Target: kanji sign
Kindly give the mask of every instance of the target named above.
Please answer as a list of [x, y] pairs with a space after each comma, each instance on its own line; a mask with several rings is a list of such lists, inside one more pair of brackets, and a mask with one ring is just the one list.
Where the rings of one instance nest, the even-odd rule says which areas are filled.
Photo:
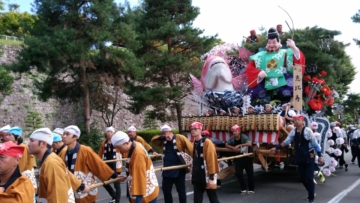
[[295, 110], [301, 111], [302, 109], [302, 71], [302, 66], [298, 64], [296, 64], [294, 65], [293, 78], [293, 105]]

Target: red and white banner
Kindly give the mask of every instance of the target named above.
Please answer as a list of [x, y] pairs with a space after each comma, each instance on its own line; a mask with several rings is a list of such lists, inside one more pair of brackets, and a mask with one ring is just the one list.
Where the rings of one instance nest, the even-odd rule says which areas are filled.
[[[278, 143], [279, 131], [278, 132], [260, 131], [249, 131], [244, 133], [250, 138], [253, 143], [272, 143], [276, 144]], [[211, 133], [211, 137], [214, 138], [218, 139], [218, 140], [226, 142], [229, 138], [233, 136], [232, 132], [224, 131], [208, 131]], [[188, 135], [187, 134], [189, 140], [194, 141], [194, 136], [193, 138], [189, 132]]]

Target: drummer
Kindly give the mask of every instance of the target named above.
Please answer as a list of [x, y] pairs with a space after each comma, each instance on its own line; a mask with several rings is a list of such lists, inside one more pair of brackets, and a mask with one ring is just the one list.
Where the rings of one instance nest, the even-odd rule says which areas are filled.
[[248, 110], [247, 114], [255, 114], [255, 108], [254, 107], [250, 105], [248, 108]]
[[220, 116], [226, 116], [227, 114], [225, 110], [221, 109], [220, 112]]
[[235, 116], [239, 116], [240, 114], [240, 108], [239, 108], [236, 106], [234, 106], [233, 109], [233, 114], [231, 115]]
[[274, 113], [273, 110], [273, 108], [271, 104], [265, 104], [265, 114], [270, 114]]
[[207, 112], [208, 116], [214, 116], [214, 110], [210, 108], [209, 108]]

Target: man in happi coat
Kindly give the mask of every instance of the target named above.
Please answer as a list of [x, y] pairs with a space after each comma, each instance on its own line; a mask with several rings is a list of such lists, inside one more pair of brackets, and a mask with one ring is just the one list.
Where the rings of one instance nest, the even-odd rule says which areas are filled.
[[152, 154], [153, 155], [158, 155], [158, 153], [154, 151], [150, 145], [141, 137], [136, 134], [136, 128], [134, 126], [130, 126], [128, 129], [128, 134], [131, 140], [131, 141], [135, 141], [140, 143], [144, 146], [148, 153]]
[[254, 55], [250, 56], [250, 61], [247, 66], [246, 70], [246, 74], [248, 78], [249, 87], [253, 88], [259, 84], [265, 78], [265, 88], [267, 91], [276, 89], [287, 85], [287, 80], [284, 75], [293, 75], [293, 68], [294, 64], [298, 64], [302, 65], [302, 71], [304, 74], [305, 57], [303, 54], [295, 44], [295, 43], [292, 39], [288, 39], [286, 43], [289, 48], [287, 49], [281, 49], [282, 46], [280, 41], [279, 34], [275, 28], [269, 28], [267, 36], [267, 40], [266, 51], [261, 51]]
[[[115, 128], [111, 126], [112, 127], [108, 127], [105, 129], [107, 138], [101, 143], [98, 153], [99, 157], [103, 160], [108, 160], [119, 159], [123, 158], [119, 150], [114, 147], [111, 142], [111, 139], [115, 132]], [[112, 198], [112, 201], [116, 203], [120, 202], [121, 193], [120, 182], [115, 182], [114, 184], [115, 192], [114, 189], [110, 186], [112, 185], [104, 185], [104, 187]], [[113, 169], [116, 173], [120, 174], [122, 170], [122, 161], [118, 161], [116, 162], [111, 162], [107, 163], [108, 166]]]
[[128, 135], [121, 131], [117, 131], [111, 139], [113, 146], [120, 150], [121, 153], [127, 153], [128, 155], [126, 168], [128, 173], [128, 177], [120, 175], [123, 182], [127, 178], [130, 194], [130, 198], [132, 203], [156, 203], [158, 194], [159, 192], [159, 188], [157, 179], [152, 162], [148, 155], [147, 151], [141, 143], [135, 141], [131, 141]]
[[[51, 151], [51, 146], [53, 143], [53, 134], [49, 128], [41, 128], [34, 131], [30, 136], [30, 141], [28, 144], [29, 149], [29, 153], [35, 155], [41, 162], [39, 174], [39, 186], [37, 192], [37, 203], [61, 203], [66, 202], [71, 203], [75, 203], [74, 192], [88, 192], [88, 187], [83, 184], [83, 190], [80, 189], [76, 191], [73, 190], [71, 182], [71, 179], [73, 175], [66, 167], [65, 163], [61, 158]], [[81, 184], [79, 180], [77, 181]]]
[[0, 128], [0, 138], [1, 142], [7, 142], [5, 140], [7, 135], [7, 131], [11, 128], [10, 125], [5, 125], [7, 126], [2, 126], [4, 127]]
[[[86, 185], [91, 185], [96, 183], [96, 177], [104, 182], [112, 178], [116, 179], [119, 175], [115, 172], [104, 162], [99, 157], [89, 146], [82, 145], [77, 142], [80, 137], [81, 133], [79, 128], [74, 125], [70, 125], [64, 129], [63, 142], [67, 145], [68, 149], [67, 154], [61, 159], [65, 160], [65, 163], [69, 171], [71, 171], [80, 181]], [[75, 193], [75, 197], [76, 203], [88, 203], [95, 202], [98, 197], [98, 188], [93, 188], [87, 193]]]
[[67, 151], [67, 147], [62, 140], [62, 135], [64, 130], [61, 128], [56, 128], [53, 132], [53, 138], [52, 151], [60, 157], [66, 156], [65, 155]]
[[293, 120], [295, 127], [289, 134], [285, 140], [280, 144], [275, 147], [270, 149], [270, 151], [275, 152], [289, 145], [294, 140], [295, 157], [295, 161], [297, 165], [298, 174], [301, 181], [306, 189], [308, 193], [308, 199], [309, 203], [313, 203], [315, 194], [314, 171], [315, 167], [315, 155], [318, 154], [318, 163], [322, 165], [323, 161], [321, 152], [321, 148], [318, 143], [313, 134], [312, 130], [308, 127], [304, 127], [304, 115], [297, 115], [293, 116]]
[[27, 146], [23, 143], [22, 132], [22, 128], [18, 127], [19, 126], [14, 126], [8, 130], [6, 135], [5, 137], [5, 141], [11, 141], [16, 144], [20, 146], [24, 146], [25, 149], [21, 159], [19, 163], [19, 167], [20, 173], [21, 173], [26, 176], [31, 180], [33, 184], [35, 189], [37, 188], [37, 184], [35, 176], [33, 166], [34, 168], [34, 157], [29, 154]]
[[0, 143], [0, 203], [30, 203], [34, 202], [35, 189], [30, 179], [20, 173], [19, 167], [19, 163], [25, 149], [25, 147], [17, 145], [10, 141]]
[[[193, 147], [191, 142], [184, 136], [180, 134], [174, 134], [170, 126], [169, 125], [165, 125], [161, 127], [162, 136], [154, 136], [151, 141], [154, 145], [158, 146], [162, 149], [163, 159], [163, 166], [166, 167], [174, 166], [183, 164], [182, 159], [180, 152], [189, 153], [191, 157], [193, 154]], [[162, 188], [164, 196], [165, 203], [173, 203], [172, 192], [172, 187], [174, 183], [178, 193], [180, 203], [186, 203], [186, 197], [185, 176], [187, 172], [186, 169], [175, 169], [175, 170], [162, 171]]]
[[206, 190], [210, 203], [219, 203], [219, 201], [216, 193], [217, 183], [217, 178], [216, 173], [220, 172], [219, 168], [216, 151], [215, 147], [211, 140], [206, 137], [202, 137], [202, 129], [203, 125], [199, 122], [195, 122], [190, 125], [191, 136], [193, 136], [195, 140], [194, 143], [193, 161], [192, 168], [191, 181], [193, 185], [194, 191], [194, 203], [203, 203], [203, 194]]

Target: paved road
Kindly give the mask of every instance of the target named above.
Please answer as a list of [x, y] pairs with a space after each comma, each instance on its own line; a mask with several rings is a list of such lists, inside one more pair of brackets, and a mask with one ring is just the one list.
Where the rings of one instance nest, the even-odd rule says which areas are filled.
[[[217, 190], [217, 192], [220, 202], [240, 202], [263, 203], [302, 203], [306, 202], [307, 194], [303, 186], [299, 181], [296, 171], [274, 171], [266, 172], [262, 171], [258, 165], [255, 165], [255, 189], [256, 193], [252, 195], [240, 195], [239, 190], [239, 184], [234, 176], [228, 178], [222, 182], [222, 187]], [[321, 183], [317, 177], [316, 179], [318, 183], [316, 186], [316, 197], [315, 202], [320, 203], [335, 203], [339, 202], [344, 203], [355, 203], [360, 202], [360, 170], [356, 164], [350, 164], [350, 152], [345, 155], [346, 160], [349, 164], [349, 171], [345, 173], [344, 169], [338, 169], [335, 173], [336, 176], [327, 177], [325, 183]], [[107, 203], [110, 199], [106, 191], [102, 188], [100, 188], [98, 203]], [[193, 193], [192, 187], [188, 182], [186, 190], [188, 196], [188, 202], [193, 202]], [[121, 184], [122, 192], [121, 203], [128, 202], [125, 196], [125, 184]], [[174, 186], [173, 191], [174, 203], [177, 202], [177, 194]], [[163, 203], [163, 195], [161, 191], [158, 198], [158, 203]], [[161, 187], [161, 173], [157, 173], [159, 182]], [[204, 203], [209, 202], [205, 193], [204, 195]], [[161, 162], [156, 162], [154, 166], [161, 166]]]

